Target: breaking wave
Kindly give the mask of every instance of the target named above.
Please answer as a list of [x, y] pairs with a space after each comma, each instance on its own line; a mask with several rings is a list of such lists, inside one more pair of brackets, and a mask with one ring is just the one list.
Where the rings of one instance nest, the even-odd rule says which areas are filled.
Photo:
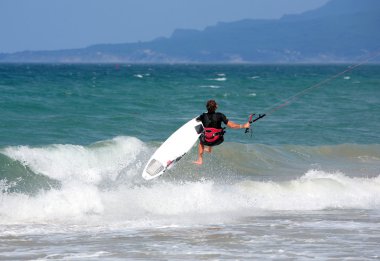
[[142, 168], [158, 145], [143, 142], [135, 137], [117, 137], [111, 140], [102, 141], [88, 146], [56, 144], [38, 147], [21, 146], [7, 147], [0, 150], [0, 187], [2, 191], [0, 202], [0, 219], [2, 223], [35, 222], [68, 222], [72, 221], [91, 222], [128, 222], [132, 226], [140, 225], [144, 226], [158, 220], [168, 222], [191, 222], [195, 220], [204, 220], [211, 217], [223, 219], [257, 214], [261, 211], [295, 210], [352, 209], [380, 209], [380, 169], [380, 145], [357, 145], [353, 144], [313, 147], [288, 145], [278, 146], [227, 143], [215, 149], [214, 154], [205, 156], [206, 165], [199, 167], [190, 162], [196, 158], [196, 148], [191, 151], [172, 169], [159, 178], [148, 182], [141, 178]]

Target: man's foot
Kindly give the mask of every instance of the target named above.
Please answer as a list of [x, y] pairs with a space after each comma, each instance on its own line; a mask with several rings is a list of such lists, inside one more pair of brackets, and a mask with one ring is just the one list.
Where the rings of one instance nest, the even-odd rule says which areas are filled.
[[198, 159], [198, 160], [193, 162], [194, 164], [201, 165], [203, 164], [203, 161]]

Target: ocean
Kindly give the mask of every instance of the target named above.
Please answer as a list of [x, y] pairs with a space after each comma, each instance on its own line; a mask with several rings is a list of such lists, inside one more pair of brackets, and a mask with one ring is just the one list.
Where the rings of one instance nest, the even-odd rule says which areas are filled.
[[[89, 65], [37, 64], [0, 64], [0, 260], [289, 260], [380, 260], [380, 65], [364, 65], [336, 78], [332, 77], [348, 69], [349, 65], [190, 65], [111, 64]], [[252, 133], [245, 134], [243, 130], [227, 129], [224, 143], [205, 156], [203, 166], [197, 166], [192, 163], [197, 157], [197, 145], [193, 147], [176, 166], [157, 179], [146, 181], [140, 175], [150, 156], [181, 125], [206, 110], [205, 102], [214, 98], [219, 106], [218, 110], [237, 123], [245, 123], [250, 113], [267, 113], [266, 117], [252, 124]]]

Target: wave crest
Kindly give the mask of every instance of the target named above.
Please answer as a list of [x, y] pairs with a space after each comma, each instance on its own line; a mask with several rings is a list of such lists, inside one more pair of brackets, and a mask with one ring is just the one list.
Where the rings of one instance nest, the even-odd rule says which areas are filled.
[[139, 159], [140, 154], [146, 150], [144, 143], [136, 138], [130, 137], [117, 137], [113, 139], [96, 143], [89, 146], [56, 144], [43, 147], [34, 148], [27, 146], [8, 147], [1, 152], [8, 157], [17, 161], [34, 172], [45, 176], [62, 182], [74, 180], [89, 184], [98, 184], [104, 180], [110, 180], [115, 181], [122, 172], [129, 172], [141, 166], [141, 162]]
[[[254, 215], [263, 211], [293, 210], [298, 211], [333, 209], [380, 209], [380, 177], [378, 171], [380, 155], [379, 145], [345, 145], [312, 147], [291, 145], [277, 146], [225, 143], [205, 159], [206, 164], [201, 167], [193, 165], [189, 157], [197, 157], [195, 148], [174, 167], [160, 178], [147, 182], [141, 178], [141, 172], [149, 157], [157, 147], [157, 143], [147, 144], [133, 137], [117, 137], [112, 139], [85, 146], [77, 145], [51, 145], [40, 147], [19, 146], [6, 148], [0, 151], [1, 180], [0, 221], [4, 223], [25, 222], [69, 222], [73, 221], [90, 222], [129, 222], [133, 225], [172, 220], [176, 222], [197, 222], [215, 217], [223, 219]], [[27, 189], [23, 190], [22, 183], [34, 188], [32, 193]]]

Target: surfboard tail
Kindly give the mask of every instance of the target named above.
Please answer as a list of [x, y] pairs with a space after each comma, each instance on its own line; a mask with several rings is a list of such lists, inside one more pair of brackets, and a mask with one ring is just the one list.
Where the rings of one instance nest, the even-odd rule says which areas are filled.
[[165, 169], [164, 165], [162, 163], [155, 159], [152, 159], [147, 166], [144, 172], [144, 173], [143, 177], [146, 179], [151, 179], [155, 177], [164, 171]]

